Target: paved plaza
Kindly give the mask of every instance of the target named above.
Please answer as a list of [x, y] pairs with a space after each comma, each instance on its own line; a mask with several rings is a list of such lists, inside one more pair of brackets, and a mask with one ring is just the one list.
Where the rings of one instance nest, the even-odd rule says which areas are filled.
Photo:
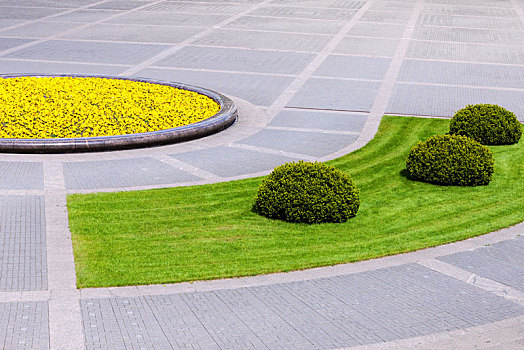
[[268, 174], [275, 166], [294, 160], [330, 160], [362, 147], [374, 136], [383, 114], [449, 118], [455, 110], [474, 103], [496, 103], [512, 111], [524, 122], [524, 0], [102, 0], [0, 0], [0, 73], [68, 73], [138, 77], [186, 83], [218, 91], [234, 100], [239, 110], [239, 121], [226, 131], [198, 140], [155, 148], [96, 153], [39, 155], [0, 154], [0, 349], [450, 349], [523, 349], [524, 341], [524, 223], [497, 232], [453, 244], [375, 260], [281, 274], [168, 285], [77, 289], [66, 203], [66, 194], [145, 189], [211, 183]]

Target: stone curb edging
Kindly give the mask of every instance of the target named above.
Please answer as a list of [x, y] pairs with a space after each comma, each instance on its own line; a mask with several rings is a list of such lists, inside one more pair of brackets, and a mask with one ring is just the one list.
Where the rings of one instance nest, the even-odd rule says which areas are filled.
[[120, 150], [143, 147], [149, 147], [172, 143], [176, 143], [201, 138], [222, 131], [235, 123], [238, 116], [236, 107], [233, 101], [224, 95], [214, 91], [203, 88], [181, 83], [161, 81], [143, 78], [134, 78], [110, 76], [69, 74], [1, 74], [0, 78], [33, 77], [74, 77], [115, 79], [149, 83], [163, 85], [194, 92], [207, 96], [219, 104], [221, 108], [219, 112], [211, 117], [196, 123], [170, 129], [134, 134], [110, 136], [50, 139], [28, 139], [0, 138], [0, 152], [23, 153], [51, 153], [84, 152], [116, 150]]

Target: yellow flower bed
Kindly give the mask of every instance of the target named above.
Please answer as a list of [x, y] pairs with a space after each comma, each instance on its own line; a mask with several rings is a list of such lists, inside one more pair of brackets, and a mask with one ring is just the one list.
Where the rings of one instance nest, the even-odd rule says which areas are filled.
[[168, 129], [194, 123], [215, 115], [220, 109], [220, 105], [208, 97], [197, 93], [163, 85], [125, 80], [81, 77], [20, 77], [0, 79], [0, 138], [66, 138], [122, 135]]

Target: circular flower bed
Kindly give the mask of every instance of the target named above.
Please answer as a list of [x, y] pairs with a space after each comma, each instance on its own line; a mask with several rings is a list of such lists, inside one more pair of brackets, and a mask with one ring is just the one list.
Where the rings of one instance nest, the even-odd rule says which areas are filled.
[[195, 92], [179, 89], [169, 86], [135, 81], [87, 77], [21, 77], [0, 80], [0, 138], [67, 138], [124, 135], [167, 129], [191, 124], [213, 116], [220, 110], [220, 105], [208, 97]]
[[13, 152], [36, 152], [40, 153], [121, 149], [164, 144], [183, 141], [205, 136], [225, 129], [236, 121], [237, 113], [235, 105], [229, 98], [213, 91], [184, 84], [160, 82], [144, 79], [73, 75], [75, 76], [24, 76], [2, 75], [0, 81], [0, 151]]

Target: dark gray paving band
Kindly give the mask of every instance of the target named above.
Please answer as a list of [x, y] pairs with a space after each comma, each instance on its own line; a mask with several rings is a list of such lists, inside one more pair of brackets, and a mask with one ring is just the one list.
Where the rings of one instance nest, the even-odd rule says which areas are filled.
[[82, 308], [87, 349], [144, 346], [149, 347], [182, 348], [190, 345], [199, 348], [259, 349], [302, 348], [328, 349], [396, 340], [481, 325], [524, 314], [524, 307], [513, 303], [416, 264], [407, 264], [347, 276], [231, 290], [129, 298], [89, 299], [82, 300]]
[[220, 105], [220, 109], [218, 113], [204, 120], [188, 125], [170, 129], [134, 134], [114, 136], [44, 139], [0, 139], [0, 152], [29, 153], [83, 152], [117, 150], [141, 147], [149, 147], [172, 143], [181, 142], [203, 137], [224, 130], [233, 124], [237, 118], [237, 109], [233, 101], [227, 97], [219, 93], [202, 88], [180, 83], [171, 83], [140, 78], [129, 78], [106, 76], [72, 75], [0, 75], [0, 78], [7, 79], [22, 76], [49, 77], [61, 77], [68, 76], [80, 78], [93, 77], [104, 79], [117, 79], [163, 85], [198, 93], [210, 98]]
[[48, 285], [47, 276], [46, 242], [45, 211], [44, 196], [0, 196], [0, 291], [19, 291], [46, 290]]

